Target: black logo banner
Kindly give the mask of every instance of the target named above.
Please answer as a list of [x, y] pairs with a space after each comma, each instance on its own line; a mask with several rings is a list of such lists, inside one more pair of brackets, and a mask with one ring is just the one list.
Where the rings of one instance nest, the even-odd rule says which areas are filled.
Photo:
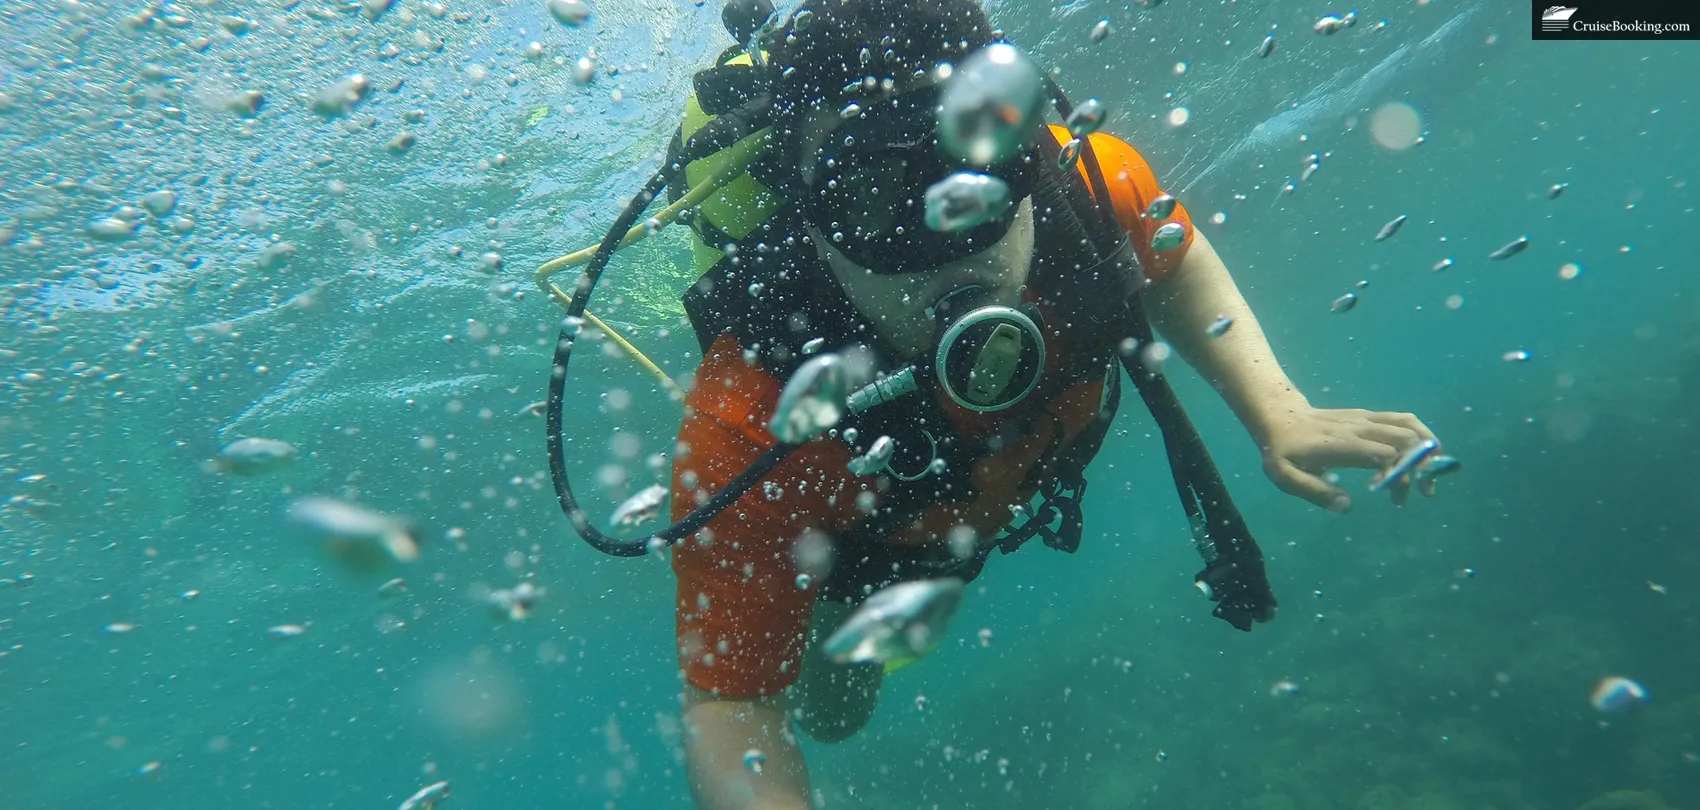
[[1572, 0], [1576, 5], [1554, 4], [1549, 0], [1534, 0], [1532, 4], [1533, 40], [1625, 40], [1700, 39], [1700, 4], [1689, 0]]

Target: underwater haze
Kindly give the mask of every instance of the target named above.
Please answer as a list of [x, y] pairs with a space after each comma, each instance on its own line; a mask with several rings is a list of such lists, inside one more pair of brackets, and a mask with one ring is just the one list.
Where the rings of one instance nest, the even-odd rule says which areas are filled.
[[[535, 402], [544, 399], [561, 311], [532, 280], [538, 264], [593, 243], [660, 163], [698, 69], [731, 44], [716, 0], [591, 0], [587, 19], [566, 23], [541, 0], [56, 0], [6, 0], [0, 20], [0, 806], [10, 809], [393, 808], [440, 779], [453, 786], [438, 808], [686, 807], [672, 572], [663, 557], [607, 558], [581, 542], [555, 504]], [[936, 653], [888, 679], [870, 727], [836, 747], [804, 743], [823, 808], [1234, 808], [1238, 810], [1700, 810], [1700, 387], [1699, 42], [1530, 42], [1528, 7], [1499, 0], [1370, 0], [1350, 28], [1319, 37], [1314, 22], [1351, 9], [1305, 0], [1140, 3], [999, 1], [987, 11], [1078, 100], [1096, 96], [1111, 110], [1105, 129], [1139, 147], [1225, 259], [1284, 365], [1314, 405], [1414, 412], [1463, 468], [1402, 508], [1368, 492], [1369, 472], [1341, 472], [1357, 508], [1335, 516], [1279, 492], [1263, 474], [1258, 450], [1209, 386], [1177, 361], [1169, 372], [1265, 551], [1281, 615], [1243, 635], [1214, 618], [1191, 582], [1199, 565], [1153, 423], [1141, 407], [1125, 407], [1092, 468], [1082, 549], [995, 555]], [[682, 406], [606, 340], [585, 340], [568, 379], [566, 464], [595, 516], [667, 477]], [[619, 254], [589, 307], [682, 382], [699, 358], [677, 298], [692, 281], [686, 229], [673, 227]], [[418, 559], [326, 547], [301, 520], [306, 497], [336, 498], [391, 517], [382, 536], [418, 538]], [[289, 442], [298, 454], [242, 469], [219, 450], [245, 437]], [[1597, 684], [1616, 676], [1636, 683], [1645, 699], [1590, 702]], [[1488, 256], [1522, 236], [1528, 249], [1500, 261]]]

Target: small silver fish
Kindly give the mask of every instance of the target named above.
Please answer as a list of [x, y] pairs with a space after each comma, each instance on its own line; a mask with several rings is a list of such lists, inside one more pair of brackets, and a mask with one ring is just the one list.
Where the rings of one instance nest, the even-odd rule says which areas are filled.
[[1104, 41], [1110, 33], [1110, 25], [1109, 20], [1105, 19], [1099, 21], [1090, 32], [1089, 36], [1091, 43], [1098, 43]]
[[922, 657], [938, 645], [961, 601], [964, 591], [964, 581], [954, 578], [906, 582], [883, 589], [870, 596], [825, 642], [821, 649], [830, 659], [838, 663], [871, 663]]
[[267, 631], [268, 636], [275, 639], [287, 639], [299, 637], [303, 635], [307, 632], [307, 628], [303, 625], [291, 624], [284, 624], [271, 627]]
[[1489, 259], [1500, 260], [1506, 259], [1519, 253], [1527, 248], [1530, 241], [1527, 236], [1520, 236], [1520, 237], [1496, 250], [1489, 255]]
[[390, 598], [405, 593], [408, 589], [405, 580], [401, 578], [394, 578], [385, 582], [378, 588], [378, 595], [382, 598]]
[[1532, 356], [1530, 352], [1521, 349], [1508, 352], [1502, 355], [1502, 360], [1506, 362], [1524, 362], [1529, 360]]
[[1234, 321], [1223, 314], [1213, 321], [1206, 329], [1208, 335], [1213, 338], [1219, 338], [1231, 328]]
[[1390, 238], [1396, 234], [1407, 220], [1407, 215], [1401, 214], [1385, 224], [1375, 236], [1375, 241], [1380, 242]]
[[546, 411], [548, 403], [545, 401], [538, 401], [529, 404], [521, 408], [516, 414], [518, 416], [542, 417]]
[[1333, 301], [1330, 306], [1331, 311], [1337, 313], [1343, 313], [1349, 311], [1355, 307], [1358, 302], [1358, 295], [1348, 292]]
[[243, 438], [227, 445], [221, 449], [214, 463], [217, 470], [236, 475], [249, 476], [260, 475], [283, 469], [293, 464], [298, 458], [298, 450], [288, 442], [262, 438]]
[[627, 529], [634, 528], [656, 518], [661, 513], [661, 508], [669, 493], [667, 487], [657, 484], [646, 488], [629, 498], [616, 509], [610, 521], [616, 528]]
[[1567, 188], [1569, 183], [1561, 182], [1553, 185], [1547, 190], [1546, 195], [1549, 199], [1557, 199]]
[[1186, 236], [1186, 228], [1181, 222], [1169, 222], [1160, 227], [1153, 236], [1151, 242], [1152, 250], [1160, 252], [1170, 250], [1178, 247], [1184, 243]]
[[1393, 465], [1375, 478], [1369, 485], [1370, 492], [1379, 492], [1399, 479], [1404, 477], [1436, 451], [1439, 447], [1438, 441], [1431, 439], [1424, 439], [1402, 454]]
[[407, 799], [399, 806], [397, 810], [432, 810], [436, 804], [450, 795], [450, 783], [446, 781], [440, 781], [422, 788]]
[[1431, 269], [1435, 272], [1443, 271], [1455, 265], [1455, 259], [1448, 257], [1436, 263]]
[[1256, 55], [1260, 58], [1265, 58], [1269, 56], [1275, 48], [1276, 42], [1274, 35], [1269, 35], [1257, 46]]
[[1461, 469], [1461, 463], [1457, 458], [1447, 455], [1436, 455], [1415, 470], [1413, 477], [1419, 481], [1436, 478], [1455, 473]]

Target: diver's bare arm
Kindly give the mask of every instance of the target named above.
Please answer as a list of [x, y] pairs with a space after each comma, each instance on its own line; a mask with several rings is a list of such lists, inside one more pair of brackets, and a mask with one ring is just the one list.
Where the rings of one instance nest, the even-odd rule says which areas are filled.
[[[1307, 400], [1282, 370], [1258, 322], [1224, 264], [1201, 231], [1194, 234], [1194, 241], [1177, 270], [1145, 291], [1152, 322], [1175, 351], [1216, 388], [1261, 447], [1271, 426], [1293, 411], [1309, 407]], [[1222, 315], [1232, 319], [1233, 326], [1219, 338], [1209, 337], [1208, 326]]]
[[[692, 792], [699, 810], [811, 810], [806, 763], [788, 724], [784, 697], [746, 700], [723, 698], [686, 684], [683, 711], [687, 765]], [[745, 762], [746, 751], [761, 751], [761, 763], [753, 767]]]

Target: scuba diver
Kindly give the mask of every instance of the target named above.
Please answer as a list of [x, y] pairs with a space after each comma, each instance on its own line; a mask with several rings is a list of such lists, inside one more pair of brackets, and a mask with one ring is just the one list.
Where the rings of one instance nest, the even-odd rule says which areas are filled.
[[[1351, 509], [1351, 498], [1323, 476], [1336, 467], [1383, 470], [1378, 482], [1400, 504], [1413, 486], [1431, 496], [1433, 481], [1412, 471], [1439, 444], [1412, 414], [1315, 408], [1286, 376], [1221, 259], [1132, 146], [1113, 136], [1036, 123], [1011, 156], [972, 166], [940, 146], [941, 98], [952, 66], [1006, 44], [975, 0], [805, 0], [787, 15], [762, 0], [729, 0], [722, 17], [737, 44], [699, 73], [667, 159], [595, 248], [543, 265], [538, 280], [567, 311], [550, 381], [547, 439], [558, 500], [576, 530], [598, 550], [628, 557], [671, 549], [689, 778], [699, 808], [811, 808], [808, 776], [793, 725], [820, 742], [843, 741], [869, 721], [889, 664], [841, 663], [821, 653], [821, 642], [873, 593], [914, 581], [973, 580], [994, 550], [1011, 554], [1032, 538], [1069, 553], [1079, 545], [1086, 470], [1119, 406], [1123, 368], [1160, 427], [1180, 498], [1205, 567], [1194, 579], [1218, 616], [1242, 631], [1274, 617], [1276, 604], [1257, 545], [1157, 362], [1166, 345], [1214, 385], [1260, 448], [1266, 473], [1281, 490], [1338, 513]], [[597, 280], [615, 251], [676, 219], [689, 225], [700, 276], [683, 301], [704, 357], [686, 396], [671, 477], [671, 526], [647, 537], [619, 539], [597, 530], [572, 493], [562, 458], [564, 377]], [[963, 169], [1006, 186], [1009, 204], [963, 226], [943, 229], [928, 219], [928, 191]], [[817, 431], [774, 432], [793, 407], [827, 412]], [[1052, 80], [1032, 73], [1064, 120], [1075, 111]], [[571, 292], [546, 281], [551, 272], [584, 266]], [[660, 215], [638, 222], [664, 189], [672, 202]]]

